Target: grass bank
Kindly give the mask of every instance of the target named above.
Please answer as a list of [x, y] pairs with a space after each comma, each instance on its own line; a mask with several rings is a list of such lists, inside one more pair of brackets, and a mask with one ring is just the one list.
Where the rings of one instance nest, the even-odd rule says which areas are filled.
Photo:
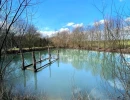
[[[46, 47], [40, 47], [26, 48], [22, 48], [22, 51], [25, 52], [38, 51], [47, 50], [48, 49], [47, 45]], [[9, 54], [16, 54], [20, 53], [20, 49], [18, 48], [11, 48], [7, 50], [6, 53]], [[53, 46], [49, 46], [50, 49], [56, 48]]]

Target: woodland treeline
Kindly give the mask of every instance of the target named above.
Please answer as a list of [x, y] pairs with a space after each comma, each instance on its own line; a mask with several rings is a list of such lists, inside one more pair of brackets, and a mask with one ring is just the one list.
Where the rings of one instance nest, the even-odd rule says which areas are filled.
[[[38, 32], [37, 28], [33, 25], [28, 25], [26, 29], [25, 30], [21, 28], [19, 30], [13, 31], [14, 30], [9, 31], [9, 35], [8, 35], [6, 40], [8, 40], [4, 42], [4, 49], [7, 50], [14, 48], [21, 48], [19, 47], [23, 48], [27, 48], [31, 49], [33, 47], [42, 47], [47, 46], [49, 42], [47, 38], [46, 37], [42, 37], [41, 33], [39, 32]], [[0, 40], [3, 40], [6, 34], [6, 30], [2, 30], [0, 37]], [[0, 43], [2, 43], [1, 41]]]
[[81, 27], [77, 27], [73, 29], [71, 30], [73, 31], [69, 31], [57, 32], [51, 39], [52, 43], [56, 46], [62, 47], [73, 48], [93, 49], [121, 49], [128, 48], [130, 45], [130, 40], [129, 42], [130, 36], [130, 20], [121, 18], [117, 16], [118, 17], [113, 18], [109, 17], [110, 18], [105, 18], [101, 23], [101, 21], [97, 21], [91, 25], [84, 27], [86, 26]]
[[[27, 25], [25, 21], [21, 20], [20, 21], [22, 22], [18, 23], [17, 24], [17, 29], [15, 26], [15, 28], [10, 30], [5, 42], [4, 41], [4, 45], [3, 50], [6, 51], [13, 48], [19, 48], [19, 50], [23, 48], [27, 48], [31, 49], [35, 47], [45, 47], [49, 45], [50, 46], [65, 48], [69, 48], [86, 49], [102, 49], [104, 50], [109, 49], [113, 50], [120, 49], [128, 49], [130, 45], [130, 19], [129, 21], [127, 17], [126, 19], [116, 17], [114, 18], [109, 17], [101, 21], [96, 21], [92, 24], [94, 25], [76, 27], [70, 30], [61, 31], [55, 32], [56, 33], [49, 37], [43, 37], [42, 35], [34, 25], [30, 24]], [[1, 40], [3, 40], [6, 34], [6, 30], [4, 29], [2, 29], [0, 37]]]

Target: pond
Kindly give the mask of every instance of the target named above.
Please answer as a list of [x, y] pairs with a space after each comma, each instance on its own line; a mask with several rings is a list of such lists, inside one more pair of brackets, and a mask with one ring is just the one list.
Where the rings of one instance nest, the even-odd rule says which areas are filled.
[[[16, 92], [18, 92], [22, 94], [27, 93], [31, 93], [34, 95], [46, 95], [49, 100], [71, 100], [75, 100], [80, 97], [83, 98], [97, 99], [104, 100], [119, 99], [128, 98], [130, 91], [129, 92], [130, 86], [130, 77], [129, 79], [130, 72], [128, 63], [124, 63], [129, 61], [129, 57], [130, 55], [126, 54], [112, 53], [105, 52], [89, 51], [85, 50], [67, 49], [60, 49], [59, 58], [60, 59], [56, 61], [40, 71], [36, 73], [32, 71], [28, 70], [23, 71], [20, 67], [21, 67], [21, 58], [18, 54], [10, 64], [11, 68], [15, 67], [15, 71], [9, 78], [11, 79], [9, 83], [14, 85], [16, 89]], [[25, 63], [26, 65], [32, 63], [32, 56], [30, 52], [24, 54], [25, 58]], [[43, 51], [41, 52], [42, 58], [44, 58], [48, 57], [48, 55], [47, 51]], [[56, 50], [51, 50], [51, 53], [53, 57], [57, 57], [57, 53]], [[48, 63], [48, 60], [45, 61], [37, 64], [37, 67], [43, 66], [44, 64]], [[35, 53], [37, 61], [39, 60], [39, 51], [35, 52]]]

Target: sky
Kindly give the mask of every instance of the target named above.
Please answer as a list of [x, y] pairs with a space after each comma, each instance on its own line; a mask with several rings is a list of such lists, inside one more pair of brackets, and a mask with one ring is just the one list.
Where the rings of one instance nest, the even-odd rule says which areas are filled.
[[[33, 23], [43, 35], [47, 35], [49, 36], [56, 31], [62, 31], [67, 30], [80, 26], [84, 26], [91, 25], [96, 21], [102, 22], [103, 20], [103, 15], [99, 10], [103, 11], [102, 10], [103, 6], [101, 5], [105, 5], [105, 15], [111, 16], [109, 15], [116, 16], [117, 13], [115, 12], [119, 12], [121, 13], [122, 11], [126, 13], [127, 15], [127, 16], [125, 15], [126, 18], [129, 18], [130, 14], [130, 0], [113, 0], [113, 3], [112, 0], [45, 0], [41, 3], [37, 5], [39, 6], [36, 8], [36, 12], [35, 14]], [[110, 12], [112, 7], [112, 15]]]

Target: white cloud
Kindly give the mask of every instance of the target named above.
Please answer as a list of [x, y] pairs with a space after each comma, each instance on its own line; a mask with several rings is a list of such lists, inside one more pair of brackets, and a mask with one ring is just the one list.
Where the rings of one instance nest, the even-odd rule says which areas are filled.
[[74, 28], [83, 27], [83, 23], [79, 23], [81, 24], [74, 24], [72, 27]]
[[73, 22], [69, 22], [66, 26], [73, 26], [75, 24]]
[[47, 30], [43, 31], [38, 31], [40, 32], [42, 36], [46, 37], [50, 37], [59, 32], [69, 32], [69, 29], [67, 28], [62, 28], [57, 31], [45, 31]]
[[101, 19], [103, 20], [100, 20], [96, 22], [95, 22], [91, 25], [101, 25], [105, 23], [106, 22], [108, 22], [108, 20]]
[[62, 28], [58, 31], [61, 32], [69, 32], [69, 29], [67, 28]]
[[83, 23], [77, 23], [77, 24], [73, 22], [70, 22], [66, 24], [66, 26], [70, 26], [74, 28], [81, 27], [83, 27]]
[[99, 22], [100, 24], [104, 24], [105, 22], [105, 20], [100, 20]]
[[77, 23], [77, 24], [73, 22], [70, 22], [66, 24], [66, 26], [70, 26], [74, 28], [81, 27], [83, 27], [83, 23]]
[[124, 20], [127, 22], [130, 22], [130, 17], [128, 17]]
[[[43, 30], [39, 31], [42, 35], [42, 36], [46, 36], [50, 37], [57, 33], [58, 32], [69, 32], [71, 30], [68, 28], [61, 28], [57, 31], [51, 31], [49, 27], [45, 27]], [[76, 24], [72, 22], [68, 22], [70, 23], [66, 24], [66, 26], [70, 26], [74, 28], [81, 27], [83, 27], [83, 23], [80, 23]]]
[[56, 31], [39, 31], [42, 35], [43, 36], [47, 37], [48, 36], [49, 37], [58, 32]]

